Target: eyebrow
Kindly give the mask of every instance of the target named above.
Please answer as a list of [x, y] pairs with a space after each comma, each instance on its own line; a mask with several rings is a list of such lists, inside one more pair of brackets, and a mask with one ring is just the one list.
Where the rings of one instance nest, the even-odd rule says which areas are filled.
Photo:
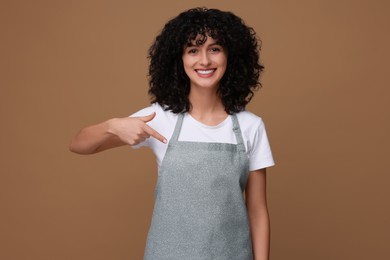
[[[189, 43], [185, 46], [188, 47], [197, 47], [202, 45], [197, 45], [192, 43], [192, 42]], [[222, 45], [220, 43], [217, 42], [213, 43], [207, 46], [212, 46], [217, 45], [222, 47]]]

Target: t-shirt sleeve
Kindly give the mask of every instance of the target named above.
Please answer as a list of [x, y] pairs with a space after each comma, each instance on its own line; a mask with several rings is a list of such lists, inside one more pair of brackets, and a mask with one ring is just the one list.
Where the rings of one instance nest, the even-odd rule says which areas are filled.
[[252, 146], [249, 152], [249, 160], [250, 164], [249, 166], [249, 170], [252, 171], [268, 167], [274, 166], [275, 164], [272, 153], [267, 134], [265, 126], [263, 120], [260, 118], [256, 128], [254, 129]]
[[[153, 106], [149, 106], [149, 107], [144, 108], [130, 115], [129, 117], [137, 117], [146, 116], [151, 114], [156, 111], [155, 110]], [[136, 145], [132, 145], [131, 147], [135, 149], [137, 149], [144, 146], [148, 147], [150, 146], [149, 142], [150, 138], [146, 138], [145, 141], [142, 142]]]

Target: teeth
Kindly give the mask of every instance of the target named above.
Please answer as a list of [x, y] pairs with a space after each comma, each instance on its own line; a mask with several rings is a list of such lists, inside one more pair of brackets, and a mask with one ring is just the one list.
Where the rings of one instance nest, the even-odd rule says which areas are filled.
[[195, 70], [200, 74], [205, 75], [210, 74], [215, 71], [213, 70], [215, 69], [210, 69], [212, 70]]

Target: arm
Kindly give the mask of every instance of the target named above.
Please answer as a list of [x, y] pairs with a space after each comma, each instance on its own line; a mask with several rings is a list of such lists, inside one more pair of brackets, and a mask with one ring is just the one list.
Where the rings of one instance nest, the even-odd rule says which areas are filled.
[[269, 260], [270, 242], [270, 225], [268, 212], [266, 198], [266, 168], [265, 168], [249, 172], [248, 180], [245, 192], [246, 200], [246, 204], [248, 212], [253, 248], [254, 260]]
[[113, 118], [98, 124], [88, 126], [83, 128], [75, 135], [71, 141], [69, 148], [70, 151], [80, 154], [93, 154], [108, 149], [120, 146], [127, 144], [132, 145], [138, 144], [151, 136], [165, 143], [166, 139], [153, 129], [146, 124], [148, 122], [154, 118], [155, 113], [142, 117]]

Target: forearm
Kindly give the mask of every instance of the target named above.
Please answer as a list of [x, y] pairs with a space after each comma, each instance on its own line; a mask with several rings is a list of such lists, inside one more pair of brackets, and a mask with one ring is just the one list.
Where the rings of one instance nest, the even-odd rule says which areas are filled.
[[253, 251], [254, 256], [254, 260], [269, 260], [270, 242], [270, 222], [268, 212], [269, 211], [265, 210], [258, 214], [253, 214], [249, 213], [249, 218], [251, 234]]
[[101, 123], [85, 127], [78, 132], [72, 139], [69, 147], [70, 151], [80, 154], [91, 154], [95, 153], [99, 151], [99, 147], [103, 146], [107, 142], [112, 142], [115, 137], [110, 131], [110, 124], [113, 119], [108, 120]]

